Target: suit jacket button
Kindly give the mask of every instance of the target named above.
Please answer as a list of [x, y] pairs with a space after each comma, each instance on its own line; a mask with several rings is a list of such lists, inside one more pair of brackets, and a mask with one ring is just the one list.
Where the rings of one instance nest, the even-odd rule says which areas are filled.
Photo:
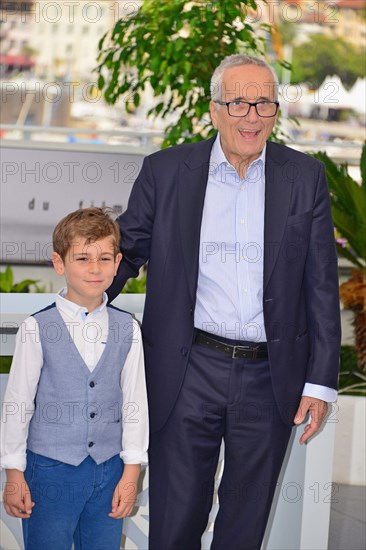
[[193, 315], [194, 311], [194, 309], [192, 306], [190, 309], [190, 315]]
[[184, 358], [186, 356], [188, 351], [187, 348], [183, 347], [181, 349], [181, 354]]

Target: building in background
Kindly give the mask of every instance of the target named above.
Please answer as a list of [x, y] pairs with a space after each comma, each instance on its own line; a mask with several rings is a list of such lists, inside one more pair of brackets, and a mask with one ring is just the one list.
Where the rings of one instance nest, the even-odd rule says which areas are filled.
[[92, 70], [97, 65], [98, 42], [107, 31], [111, 29], [118, 19], [130, 16], [138, 10], [140, 1], [114, 0], [99, 0], [95, 1], [83, 0], [0, 0], [0, 19], [1, 56], [0, 63], [3, 74], [31, 71], [39, 78], [47, 79], [70, 78], [90, 81]]
[[332, 38], [341, 38], [359, 48], [366, 47], [366, 27], [365, 23], [366, 11], [366, 0], [318, 0], [314, 2], [309, 0], [279, 0], [269, 1], [259, 0], [257, 13], [261, 15], [263, 23], [278, 26], [283, 33], [286, 24], [296, 24], [296, 33], [293, 43], [298, 44], [305, 42], [311, 34], [324, 34]]
[[1, 76], [7, 75], [19, 72], [30, 71], [34, 66], [34, 51], [32, 47], [32, 31], [31, 27], [26, 20], [26, 16], [32, 11], [34, 0], [0, 0], [0, 70]]
[[113, 7], [114, 2], [107, 0], [92, 2], [71, 1], [45, 2], [41, 0], [34, 2], [34, 11], [28, 23], [32, 33], [32, 45], [37, 53], [36, 72], [38, 76], [47, 80], [58, 78], [63, 78], [74, 80], [91, 81], [93, 69], [97, 63], [98, 42], [113, 24], [115, 11]]
[[105, 112], [105, 108], [98, 92], [93, 71], [97, 64], [98, 43], [105, 33], [110, 30], [118, 19], [132, 14], [132, 10], [138, 9], [138, 3], [112, 0], [55, 0], [51, 1], [39, 0], [0, 0], [1, 14], [1, 55], [0, 62], [3, 80], [0, 88], [3, 124], [54, 126], [65, 126], [96, 127], [95, 118], [105, 119], [111, 114]]
[[366, 13], [366, 4], [365, 0], [326, 0], [324, 3], [328, 17], [324, 19], [324, 31], [328, 36], [341, 38], [357, 47], [366, 47], [366, 23], [365, 19]]

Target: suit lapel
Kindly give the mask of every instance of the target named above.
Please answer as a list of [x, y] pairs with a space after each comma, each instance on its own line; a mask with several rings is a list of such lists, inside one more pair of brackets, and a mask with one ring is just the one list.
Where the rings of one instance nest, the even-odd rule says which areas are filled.
[[193, 303], [194, 303], [197, 284], [199, 257], [200, 234], [203, 208], [208, 176], [210, 154], [216, 136], [208, 140], [197, 144], [180, 168], [178, 198], [179, 220], [184, 266]]
[[286, 170], [286, 162], [280, 161], [281, 156], [274, 149], [280, 146], [267, 141], [265, 175], [265, 214], [264, 237], [264, 291], [268, 283], [277, 260], [288, 214], [292, 191], [292, 180], [291, 173]]
[[[204, 201], [208, 177], [210, 153], [216, 136], [209, 140], [197, 144], [180, 168], [178, 187], [178, 199], [179, 221], [184, 267], [192, 299], [194, 303], [196, 293], [199, 259], [200, 234]], [[278, 145], [267, 142], [265, 175], [266, 181], [265, 189], [264, 262], [264, 289], [266, 288], [277, 260], [288, 214], [292, 191], [292, 179], [286, 168], [287, 161], [281, 162], [277, 149]]]

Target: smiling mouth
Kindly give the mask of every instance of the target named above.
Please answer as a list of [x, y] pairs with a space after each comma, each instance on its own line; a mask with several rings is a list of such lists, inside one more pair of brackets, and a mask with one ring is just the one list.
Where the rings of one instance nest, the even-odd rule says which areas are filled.
[[253, 138], [258, 136], [260, 132], [260, 130], [239, 130], [240, 135], [245, 138]]

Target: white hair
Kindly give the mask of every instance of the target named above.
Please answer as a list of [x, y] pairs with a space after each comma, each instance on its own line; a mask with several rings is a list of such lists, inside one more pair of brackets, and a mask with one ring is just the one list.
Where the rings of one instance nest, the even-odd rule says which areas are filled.
[[273, 77], [275, 85], [274, 87], [275, 93], [275, 101], [278, 97], [278, 76], [274, 70], [267, 62], [262, 59], [252, 56], [240, 54], [234, 54], [224, 58], [215, 70], [212, 76], [210, 85], [211, 93], [211, 100], [216, 101], [221, 100], [222, 84], [224, 71], [229, 68], [246, 65], [254, 65], [264, 67], [269, 70]]

